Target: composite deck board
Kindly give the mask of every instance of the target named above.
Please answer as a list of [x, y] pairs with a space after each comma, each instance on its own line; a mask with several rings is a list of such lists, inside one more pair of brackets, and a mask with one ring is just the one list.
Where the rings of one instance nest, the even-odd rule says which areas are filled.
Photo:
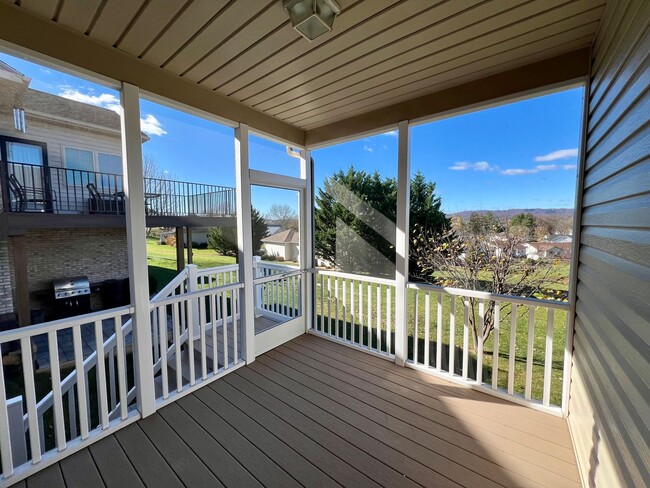
[[65, 481], [64, 481], [59, 464], [58, 463], [44, 469], [27, 479], [27, 488], [55, 488], [66, 487]]
[[302, 336], [263, 355], [254, 362], [210, 384], [27, 479], [24, 486], [71, 487], [104, 485], [108, 487], [251, 486], [289, 487], [298, 486], [382, 486], [386, 487], [433, 486], [503, 486], [544, 488], [579, 487], [579, 481], [573, 451], [564, 445], [569, 433], [564, 420], [438, 379], [314, 336]]
[[66, 486], [72, 488], [85, 488], [90, 486], [99, 488], [106, 486], [103, 482], [100, 474], [88, 450], [84, 449], [64, 459], [60, 462], [60, 466]]
[[283, 439], [277, 437], [271, 433], [262, 425], [239, 410], [235, 408], [215, 391], [210, 388], [204, 388], [198, 391], [195, 395], [226, 421], [235, 428], [266, 455], [304, 486], [341, 486], [303, 457]]
[[140, 425], [147, 436], [156, 447], [185, 486], [200, 487], [222, 487], [223, 485], [192, 450], [174, 431], [160, 415], [156, 413], [142, 420]]
[[[301, 412], [298, 398], [287, 395], [283, 392], [277, 393], [278, 387], [274, 388], [265, 378], [248, 370], [245, 379], [240, 376], [233, 376], [232, 381], [233, 386], [240, 388], [253, 398], [264, 398], [264, 403], [272, 408], [276, 414], [336, 456], [340, 458], [342, 463], [352, 463], [353, 467], [383, 486], [409, 487], [407, 486], [418, 486], [406, 479], [400, 473], [338, 436], [319, 423], [314, 422], [307, 414]], [[270, 391], [271, 395], [264, 395], [261, 388]], [[325, 418], [330, 415], [324, 413]], [[275, 393], [275, 397], [270, 396]]]
[[115, 436], [131, 463], [137, 471], [144, 484], [149, 488], [179, 488], [184, 486], [180, 480], [146, 435], [138, 425], [131, 425], [115, 433]]
[[293, 488], [301, 486], [298, 482], [288, 474], [253, 443], [229, 424], [206, 405], [193, 395], [189, 395], [176, 403], [183, 409], [235, 458], [243, 466], [257, 479], [264, 482], [265, 486], [272, 488]]
[[489, 409], [485, 404], [485, 394], [451, 384], [443, 380], [438, 380], [425, 373], [411, 372], [405, 375], [406, 370], [399, 368], [380, 358], [372, 358], [377, 362], [373, 364], [366, 361], [371, 355], [364, 355], [360, 357], [349, 348], [330, 348], [328, 343], [322, 347], [310, 345], [309, 339], [298, 338], [297, 342], [313, 347], [324, 355], [344, 364], [345, 369], [353, 375], [381, 386], [386, 389], [458, 418], [465, 422], [492, 429], [496, 433], [500, 433], [528, 445], [533, 439], [548, 448], [550, 453], [557, 449], [558, 456], [571, 453], [572, 447], [568, 432], [558, 429], [557, 418], [552, 418], [546, 427], [542, 420], [543, 415], [538, 415], [539, 421], [530, 420], [527, 416], [529, 411], [518, 415], [511, 415], [520, 408], [513, 403], [506, 405], [503, 400], [495, 399], [489, 403]]
[[168, 408], [162, 409], [160, 415], [171, 427], [176, 433], [193, 451], [218, 479], [226, 486], [251, 487], [262, 487], [263, 485], [257, 480], [227, 451], [178, 405], [172, 403]]
[[452, 420], [444, 416], [441, 422], [433, 422], [426, 418], [401, 406], [398, 398], [392, 403], [364, 391], [362, 385], [353, 381], [347, 383], [311, 367], [307, 364], [293, 359], [291, 350], [285, 349], [285, 355], [275, 351], [267, 357], [262, 358], [258, 361], [279, 372], [285, 371], [287, 375], [294, 378], [306, 387], [319, 391], [335, 401], [344, 402], [347, 407], [371, 419], [429, 449], [441, 449], [445, 456], [460, 464], [468, 463], [475, 467], [482, 474], [499, 483], [513, 478], [521, 485], [542, 486], [534, 483], [533, 475], [548, 477], [554, 481], [556, 486], [576, 486], [574, 482], [556, 473], [573, 472], [574, 466], [559, 461], [554, 458], [546, 458], [546, 461], [555, 461], [550, 470], [536, 465], [525, 459], [492, 448], [489, 442], [481, 442], [463, 432], [462, 426], [456, 426], [456, 430], [449, 428], [443, 420]]
[[104, 483], [108, 487], [132, 487], [136, 488], [145, 486], [134, 467], [114, 436], [109, 436], [88, 447], [90, 452]]

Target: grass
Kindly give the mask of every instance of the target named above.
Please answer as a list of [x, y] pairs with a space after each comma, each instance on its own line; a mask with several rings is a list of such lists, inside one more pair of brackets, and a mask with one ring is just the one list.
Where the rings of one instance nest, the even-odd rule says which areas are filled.
[[[532, 341], [533, 348], [531, 397], [541, 401], [543, 392], [544, 365], [546, 348], [547, 310], [542, 308], [535, 313], [534, 330]], [[551, 404], [561, 405], [562, 383], [567, 313], [559, 310], [554, 312], [553, 325], [553, 343], [551, 381]], [[148, 238], [147, 243], [149, 274], [157, 279], [159, 290], [176, 275], [176, 247], [159, 245], [156, 238]], [[517, 312], [514, 357], [514, 392], [524, 395], [525, 390], [525, 377], [528, 341], [528, 307], [519, 306]], [[413, 358], [414, 335], [418, 338], [419, 363], [423, 363], [423, 353], [425, 342], [425, 292], [410, 290], [409, 295], [409, 317], [410, 357]], [[502, 307], [499, 341], [497, 385], [505, 390], [508, 386], [509, 350], [511, 321], [509, 303]], [[464, 324], [464, 304], [457, 298], [455, 310], [456, 319], [454, 332], [455, 360], [455, 372], [461, 375]], [[222, 256], [210, 249], [195, 249], [193, 262], [200, 267], [216, 267], [235, 263], [234, 257]], [[442, 322], [443, 366], [446, 366], [450, 337], [451, 298], [445, 294], [442, 304]], [[430, 363], [435, 366], [437, 298], [433, 293], [430, 298], [430, 329], [429, 333]], [[483, 378], [484, 382], [491, 382], [493, 365], [494, 333], [484, 344]], [[349, 338], [352, 319], [350, 306], [350, 282], [347, 286], [347, 311], [343, 312], [343, 280], [339, 280], [339, 319], [347, 324]], [[567, 291], [570, 265], [566, 263], [559, 263], [556, 275], [562, 280], [552, 288], [561, 291]], [[371, 286], [372, 302], [370, 319], [375, 331], [377, 318], [376, 301], [378, 284]], [[385, 323], [387, 287], [382, 285], [380, 293], [382, 298], [381, 325], [385, 337]], [[364, 300], [364, 325], [368, 325], [367, 284], [363, 284]], [[475, 377], [476, 354], [470, 346], [470, 376]], [[320, 285], [318, 285], [316, 295], [317, 316], [322, 316], [320, 300]], [[395, 315], [395, 292], [391, 289], [391, 324]], [[415, 308], [416, 293], [418, 297], [417, 315], [419, 328], [415, 334]], [[358, 284], [354, 292], [357, 300], [355, 321], [358, 325]], [[336, 301], [332, 300], [332, 317], [334, 317]], [[367, 343], [367, 329], [362, 334]], [[331, 282], [333, 294], [336, 279]], [[326, 297], [324, 313], [328, 314]]]
[[[567, 312], [556, 309], [553, 318], [553, 341], [550, 400], [551, 404], [560, 405], [561, 401]], [[535, 312], [534, 321], [532, 367], [531, 398], [542, 400], [547, 326], [547, 309], [541, 307]], [[525, 377], [528, 341], [528, 306], [519, 306], [517, 310], [514, 357], [514, 393], [525, 394]], [[414, 337], [418, 337], [418, 363], [424, 364], [426, 291], [410, 290], [408, 298], [409, 308], [409, 357], [413, 360]], [[499, 388], [508, 389], [509, 352], [511, 321], [511, 306], [505, 303], [501, 308], [501, 314], [497, 368], [497, 384]], [[462, 374], [462, 356], [465, 309], [462, 300], [457, 298], [455, 305], [454, 345], [455, 349], [454, 369], [456, 374]], [[363, 299], [363, 325], [373, 324], [373, 344], [376, 348], [377, 292], [380, 285], [373, 284], [369, 287], [372, 300], [368, 319], [368, 283], [362, 285]], [[443, 369], [448, 369], [447, 361], [450, 339], [451, 296], [443, 294], [442, 305], [442, 336], [443, 352], [441, 357]], [[338, 319], [347, 325], [347, 338], [349, 339], [352, 320], [350, 281], [346, 285], [346, 308], [343, 307], [343, 279], [338, 279]], [[430, 298], [429, 335], [430, 365], [436, 366], [437, 314], [437, 294], [431, 293]], [[492, 378], [494, 343], [494, 334], [484, 343], [483, 366], [483, 381], [490, 383]], [[327, 280], [325, 280], [325, 297], [321, 307], [321, 286], [318, 282], [316, 292], [316, 306], [319, 323], [329, 316], [327, 293]], [[382, 347], [385, 351], [386, 338], [387, 286], [381, 285], [380, 293], [382, 302], [380, 324], [382, 331]], [[476, 378], [476, 354], [472, 349], [471, 331], [469, 331], [469, 377]], [[334, 321], [337, 317], [336, 302], [334, 295], [336, 279], [331, 280], [332, 297], [331, 306], [331, 315]], [[358, 282], [355, 286], [355, 324], [359, 325], [359, 289]], [[394, 323], [395, 311], [395, 293], [391, 288], [391, 318], [390, 323]], [[367, 345], [367, 329], [362, 331], [364, 341]], [[418, 327], [416, 335], [416, 315]], [[416, 294], [417, 298], [417, 315], [416, 310]], [[392, 342], [394, 351], [394, 338]]]
[[[176, 254], [176, 246], [160, 245], [158, 239], [153, 237], [147, 237], [147, 259], [149, 271], [149, 276], [155, 278], [155, 284], [150, 291], [152, 293], [159, 291], [177, 275]], [[213, 249], [193, 249], [193, 263], [200, 268], [207, 268], [235, 264], [236, 261], [234, 257], [218, 255]]]

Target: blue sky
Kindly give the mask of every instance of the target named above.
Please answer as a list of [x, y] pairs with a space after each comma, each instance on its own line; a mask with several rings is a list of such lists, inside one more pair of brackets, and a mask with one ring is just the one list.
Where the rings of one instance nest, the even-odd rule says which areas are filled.
[[[411, 134], [411, 163], [413, 171], [422, 170], [427, 178], [436, 182], [438, 194], [442, 196], [444, 210], [448, 212], [479, 209], [503, 210], [509, 208], [571, 208], [574, 203], [577, 158], [583, 90], [579, 88], [413, 127]], [[152, 156], [161, 168], [179, 180], [228, 186], [234, 186], [234, 152], [233, 129], [143, 99], [141, 106], [142, 128], [151, 138], [143, 147], [143, 152]], [[367, 171], [377, 171], [386, 176], [397, 176], [397, 132], [390, 132], [314, 151], [316, 186], [320, 185], [325, 177], [339, 169], [346, 169], [351, 165]], [[31, 88], [112, 109], [119, 107], [119, 93], [100, 85], [0, 53], [0, 59], [32, 78]], [[295, 176], [299, 174], [298, 160], [288, 156], [283, 145], [253, 135], [250, 149], [251, 167]], [[294, 205], [295, 199], [267, 189], [255, 189], [253, 204], [264, 212], [275, 202]]]

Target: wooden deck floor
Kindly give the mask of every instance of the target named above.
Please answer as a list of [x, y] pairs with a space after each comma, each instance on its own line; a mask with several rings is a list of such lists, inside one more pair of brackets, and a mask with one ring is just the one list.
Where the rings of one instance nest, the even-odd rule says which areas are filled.
[[314, 336], [302, 336], [260, 357], [250, 364], [73, 455], [22, 482], [28, 488], [89, 487], [271, 486], [284, 488], [295, 486], [487, 487], [500, 486], [563, 488], [580, 486], [571, 443], [565, 421], [385, 361]]

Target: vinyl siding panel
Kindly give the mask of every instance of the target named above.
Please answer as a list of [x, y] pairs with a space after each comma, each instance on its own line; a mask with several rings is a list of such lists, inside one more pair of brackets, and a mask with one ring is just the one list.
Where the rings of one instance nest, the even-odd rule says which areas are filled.
[[650, 3], [643, 0], [609, 1], [592, 53], [592, 75], [590, 87], [581, 229], [572, 378], [569, 405], [569, 422], [575, 445], [577, 459], [585, 487], [650, 487], [650, 113], [649, 35]]

